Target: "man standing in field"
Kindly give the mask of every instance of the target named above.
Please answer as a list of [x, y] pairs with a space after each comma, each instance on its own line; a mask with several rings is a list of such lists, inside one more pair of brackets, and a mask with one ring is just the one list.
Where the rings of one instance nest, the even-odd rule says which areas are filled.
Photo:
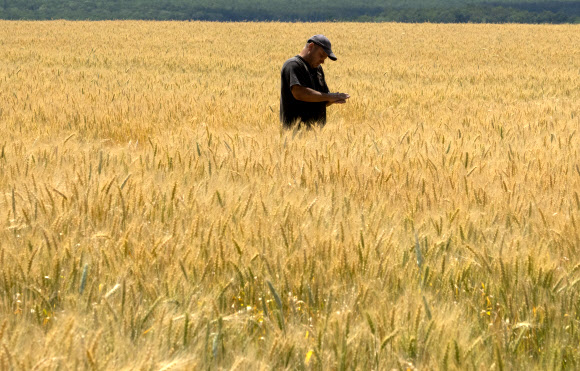
[[322, 65], [327, 57], [334, 61], [338, 60], [331, 49], [331, 42], [323, 35], [315, 35], [310, 38], [300, 54], [287, 60], [282, 67], [281, 74], [280, 120], [285, 129], [303, 125], [309, 128], [315, 125], [325, 126], [326, 120], [326, 107], [336, 103], [345, 103], [350, 96], [344, 93], [330, 93], [326, 83]]

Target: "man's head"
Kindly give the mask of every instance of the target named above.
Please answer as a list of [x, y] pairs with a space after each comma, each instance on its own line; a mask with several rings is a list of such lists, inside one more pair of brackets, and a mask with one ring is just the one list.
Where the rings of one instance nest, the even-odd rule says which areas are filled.
[[331, 49], [331, 44], [329, 40], [323, 35], [315, 35], [308, 39], [307, 43], [300, 55], [312, 66], [310, 67], [316, 68], [325, 62], [324, 61], [327, 57], [334, 61], [337, 59]]

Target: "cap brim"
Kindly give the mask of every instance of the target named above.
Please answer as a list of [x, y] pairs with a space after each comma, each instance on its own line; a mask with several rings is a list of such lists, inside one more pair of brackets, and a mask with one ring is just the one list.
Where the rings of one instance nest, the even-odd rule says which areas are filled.
[[312, 42], [322, 48], [331, 60], [336, 61], [337, 59], [337, 58], [332, 51], [328, 49], [324, 46], [317, 42], [311, 39], [310, 39], [306, 42], [308, 43]]
[[332, 51], [322, 46], [321, 46], [325, 52], [331, 60], [336, 61], [337, 59], [337, 58]]

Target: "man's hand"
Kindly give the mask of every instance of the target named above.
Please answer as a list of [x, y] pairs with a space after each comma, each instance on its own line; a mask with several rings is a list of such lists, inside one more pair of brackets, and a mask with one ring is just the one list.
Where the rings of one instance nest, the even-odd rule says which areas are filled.
[[335, 98], [338, 100], [329, 100], [327, 104], [327, 106], [329, 106], [333, 104], [345, 104], [348, 98], [350, 98], [350, 95], [345, 93], [331, 93], [329, 94], [333, 96], [333, 98]]
[[346, 100], [350, 98], [350, 95], [345, 93], [331, 93], [327, 94], [332, 98], [329, 101], [329, 102], [334, 103], [346, 103]]

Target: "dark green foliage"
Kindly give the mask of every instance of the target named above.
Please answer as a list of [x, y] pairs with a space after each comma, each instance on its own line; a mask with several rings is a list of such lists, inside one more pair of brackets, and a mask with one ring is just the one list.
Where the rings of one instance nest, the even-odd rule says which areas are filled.
[[310, 1], [298, 0], [290, 1], [274, 0], [270, 1], [192, 0], [97, 0], [93, 1], [69, 0], [0, 0], [0, 19], [21, 20], [42, 20], [51, 19], [92, 20], [127, 19], [162, 20], [250, 21], [361, 21], [378, 22], [385, 21], [408, 22], [468, 23], [580, 23], [580, 2], [570, 0], [554, 1], [510, 0], [490, 2], [476, 0], [467, 1], [445, 0], [410, 1], [394, 0], [385, 1], [377, 0], [366, 1], [364, 5], [343, 0], [337, 1], [330, 0]]

